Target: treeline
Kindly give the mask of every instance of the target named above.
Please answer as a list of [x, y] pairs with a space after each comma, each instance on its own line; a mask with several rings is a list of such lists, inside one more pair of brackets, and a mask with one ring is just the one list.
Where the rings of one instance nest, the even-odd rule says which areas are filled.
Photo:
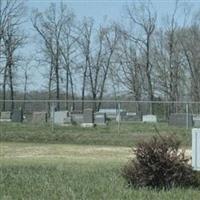
[[[101, 107], [101, 100], [108, 95], [112, 96], [116, 99], [123, 95], [137, 101], [146, 100], [153, 101], [157, 99], [173, 101], [189, 100], [196, 101], [200, 101], [200, 13], [193, 10], [178, 1], [175, 2], [173, 11], [167, 16], [162, 16], [158, 20], [158, 15], [150, 1], [139, 3], [133, 3], [128, 5], [124, 14], [127, 17], [121, 22], [106, 22], [101, 25], [97, 25], [93, 19], [85, 17], [84, 19], [78, 20], [75, 13], [64, 3], [56, 4], [49, 4], [48, 8], [42, 12], [38, 9], [33, 10], [30, 18], [24, 15], [25, 2], [21, 0], [0, 0], [0, 43], [1, 47], [0, 56], [0, 79], [2, 99], [9, 99], [14, 100], [10, 109], [14, 109], [14, 102], [15, 94], [18, 89], [15, 85], [16, 79], [23, 78], [23, 100], [27, 99], [28, 88], [29, 79], [31, 78], [30, 69], [30, 62], [35, 62], [35, 69], [41, 68], [43, 78], [46, 84], [41, 90], [46, 90], [48, 100], [63, 98], [63, 92], [66, 100], [73, 99], [81, 99], [82, 103], [81, 108], [84, 109], [84, 100], [89, 98], [92, 100], [99, 100], [93, 106], [96, 111]], [[19, 53], [24, 44], [27, 49], [32, 49], [29, 36], [24, 34], [23, 27], [24, 19], [28, 18], [31, 22], [34, 33], [34, 39], [37, 46], [37, 51], [29, 53], [37, 55], [28, 59]], [[60, 108], [59, 101], [56, 106], [59, 111]], [[3, 103], [3, 110], [5, 110], [5, 103]], [[171, 109], [176, 109], [172, 104]], [[69, 109], [67, 103], [65, 109]], [[141, 107], [138, 103], [138, 111]]]

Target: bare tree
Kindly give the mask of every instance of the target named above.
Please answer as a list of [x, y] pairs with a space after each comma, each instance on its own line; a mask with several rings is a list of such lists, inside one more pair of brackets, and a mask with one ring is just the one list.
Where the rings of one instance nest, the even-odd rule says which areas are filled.
[[24, 5], [23, 1], [19, 1], [15, 0], [11, 1], [7, 0], [5, 1], [0, 1], [0, 43], [1, 47], [0, 58], [4, 57], [3, 78], [3, 110], [5, 110], [6, 89], [6, 85], [8, 84], [10, 89], [10, 99], [12, 100], [11, 105], [11, 111], [13, 111], [14, 107], [14, 89], [13, 85], [14, 73], [14, 68], [16, 65], [17, 60], [16, 53], [19, 48], [21, 48], [24, 43], [25, 36], [19, 32], [23, 32], [20, 29], [21, 25], [24, 21], [23, 19]]
[[[50, 93], [53, 76], [55, 73], [56, 91], [56, 100], [61, 100], [60, 99], [60, 73], [61, 65], [60, 61], [61, 57], [61, 43], [63, 27], [65, 23], [68, 18], [66, 17], [67, 7], [63, 4], [61, 2], [59, 9], [57, 9], [56, 4], [51, 4], [49, 8], [47, 9], [45, 13], [40, 12], [36, 9], [33, 13], [32, 22], [33, 26], [40, 36], [43, 41], [44, 46], [43, 47], [44, 52], [47, 57], [48, 54], [48, 59], [50, 64], [49, 83], [49, 91]], [[57, 104], [56, 109], [59, 110], [60, 108], [60, 103], [57, 101]]]
[[[118, 38], [118, 34], [117, 30], [115, 26], [105, 27], [100, 26], [99, 30], [95, 30], [93, 26], [93, 19], [85, 19], [79, 31], [81, 31], [82, 35], [81, 34], [78, 41], [80, 48], [81, 54], [84, 59], [82, 63], [82, 67], [80, 68], [83, 74], [82, 85], [82, 111], [84, 108], [84, 102], [86, 89], [86, 85], [88, 85], [89, 93], [94, 101], [93, 109], [98, 111], [101, 106], [101, 101], [104, 95], [106, 82], [112, 61], [112, 58], [117, 45]], [[95, 102], [99, 100], [98, 104]]]
[[[65, 71], [65, 83], [66, 81], [65, 88], [65, 93], [66, 105], [66, 109], [69, 110], [69, 101], [68, 103], [69, 97], [69, 85], [71, 88], [71, 94], [72, 100], [76, 99], [75, 98], [74, 90], [73, 71], [76, 65], [76, 63], [74, 63], [73, 59], [75, 56], [76, 51], [77, 53], [77, 42], [79, 35], [78, 36], [75, 32], [74, 17], [75, 19], [74, 13], [66, 9], [68, 12], [67, 17], [66, 15], [67, 20], [65, 20], [65, 24], [63, 24], [62, 39], [60, 43], [60, 51], [62, 56], [63, 66], [63, 67]], [[73, 111], [75, 109], [75, 105], [74, 101], [73, 102], [72, 107]]]
[[200, 29], [198, 24], [193, 24], [191, 27], [183, 29], [182, 30], [181, 35], [182, 33], [181, 42], [183, 51], [190, 74], [191, 80], [191, 87], [190, 94], [193, 101], [199, 101], [200, 99], [200, 54]]
[[[117, 75], [117, 79], [128, 91], [133, 97], [134, 101], [141, 101], [142, 95], [142, 75], [141, 70], [142, 68], [140, 58], [136, 50], [136, 43], [128, 39], [125, 35], [120, 41], [120, 47], [117, 52], [116, 55], [116, 61], [121, 64], [118, 71], [117, 69], [117, 73], [114, 73]], [[137, 111], [139, 112], [141, 111], [140, 106], [140, 105], [138, 102], [137, 107]]]
[[92, 19], [87, 19], [85, 18], [82, 23], [82, 26], [79, 28], [78, 29], [81, 34], [80, 35], [78, 42], [80, 49], [82, 55], [84, 60], [80, 68], [83, 75], [82, 81], [81, 98], [82, 103], [81, 107], [82, 111], [84, 110], [84, 106], [85, 94], [87, 78], [88, 73], [88, 69], [91, 64], [91, 55], [92, 49], [91, 45], [92, 41], [93, 25], [93, 23], [94, 23]]
[[[174, 101], [179, 101], [182, 93], [183, 97], [184, 80], [185, 76], [183, 56], [181, 48], [180, 39], [180, 33], [184, 26], [179, 25], [176, 18], [180, 9], [179, 1], [176, 1], [174, 9], [171, 16], [167, 16], [167, 23], [163, 29], [158, 30], [156, 35], [154, 39], [155, 39], [154, 46], [154, 64], [157, 70], [156, 75], [158, 82], [157, 87], [167, 100]], [[169, 112], [177, 112], [177, 104], [171, 103]]]
[[152, 101], [154, 100], [154, 96], [152, 78], [152, 68], [153, 66], [151, 62], [151, 56], [150, 52], [151, 48], [152, 36], [155, 30], [156, 21], [157, 15], [155, 11], [153, 10], [152, 5], [150, 1], [147, 2], [149, 3], [142, 3], [138, 6], [134, 4], [133, 5], [128, 7], [127, 11], [131, 22], [135, 28], [135, 29], [139, 30], [139, 28], [142, 32], [140, 36], [133, 35], [126, 32], [126, 36], [127, 36], [138, 44], [138, 48], [140, 48], [140, 50], [145, 56], [144, 69], [143, 68], [146, 77], [147, 83], [147, 88], [148, 100]]

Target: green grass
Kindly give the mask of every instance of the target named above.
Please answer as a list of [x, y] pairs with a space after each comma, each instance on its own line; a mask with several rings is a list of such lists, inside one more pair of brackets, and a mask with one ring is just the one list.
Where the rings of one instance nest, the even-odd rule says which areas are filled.
[[[142, 140], [146, 140], [156, 134], [155, 127], [151, 124], [136, 123], [128, 124], [124, 123], [120, 125], [120, 132], [118, 132], [118, 124], [114, 123], [104, 127], [86, 128], [76, 127], [54, 127], [54, 132], [49, 124], [43, 125], [8, 123], [0, 123], [0, 200], [56, 200], [60, 199], [69, 200], [73, 199], [84, 200], [104, 199], [108, 200], [119, 200], [123, 199], [132, 200], [144, 200], [148, 199], [163, 200], [179, 199], [184, 200], [193, 200], [199, 199], [199, 190], [190, 188], [186, 189], [177, 188], [167, 191], [158, 191], [147, 189], [140, 189], [128, 188], [126, 183], [121, 174], [121, 169], [127, 161], [133, 157], [131, 149], [136, 143]], [[182, 128], [171, 127], [164, 123], [158, 123], [157, 127], [161, 135], [172, 134], [176, 134], [181, 140], [184, 146], [190, 146], [191, 130], [187, 130]]]
[[115, 147], [97, 146], [93, 145], [89, 146], [79, 145], [51, 144], [21, 143], [9, 143], [5, 142], [0, 144], [1, 146], [0, 157], [0, 199], [3, 200], [57, 200], [63, 199], [90, 200], [98, 199], [113, 200], [120, 200], [124, 199], [131, 200], [161, 200], [170, 200], [174, 199], [181, 200], [195, 200], [199, 199], [199, 190], [190, 188], [186, 189], [177, 188], [167, 191], [159, 191], [147, 189], [140, 189], [128, 188], [126, 183], [121, 176], [121, 169], [126, 162], [130, 159], [132, 149], [124, 147]]
[[[50, 124], [42, 125], [27, 124], [7, 123], [0, 123], [0, 141], [15, 142], [56, 143], [70, 144], [101, 145], [131, 146], [134, 146], [139, 141], [147, 139], [156, 134], [155, 125], [151, 124], [139, 123], [122, 123], [118, 131], [118, 123], [112, 123], [107, 126], [103, 127], [87, 128], [82, 128], [78, 126], [61, 127], [57, 126], [54, 127], [54, 132]], [[191, 133], [190, 135], [191, 130], [187, 130], [184, 128], [180, 128], [169, 126], [165, 123], [159, 123], [156, 125], [161, 135], [172, 134], [176, 134], [182, 141], [184, 145], [190, 145], [191, 141], [190, 139]]]

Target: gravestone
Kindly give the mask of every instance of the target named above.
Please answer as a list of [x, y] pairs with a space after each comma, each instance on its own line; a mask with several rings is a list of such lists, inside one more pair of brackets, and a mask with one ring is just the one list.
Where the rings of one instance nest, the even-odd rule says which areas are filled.
[[85, 109], [83, 115], [83, 123], [80, 125], [83, 127], [93, 127], [94, 125], [94, 113], [92, 109]]
[[200, 115], [193, 115], [193, 119], [194, 127], [196, 128], [200, 128]]
[[144, 122], [152, 123], [156, 123], [157, 121], [157, 116], [155, 115], [143, 115], [142, 120]]
[[141, 121], [141, 115], [137, 113], [129, 112], [128, 112], [124, 118], [123, 121], [130, 122], [136, 122]]
[[8, 112], [1, 112], [1, 116], [0, 121], [5, 122], [10, 122], [11, 120], [11, 112], [7, 111]]
[[38, 123], [39, 124], [48, 122], [47, 121], [47, 112], [33, 112], [32, 118], [32, 122], [37, 124]]
[[126, 111], [121, 111], [123, 110], [120, 111], [119, 109], [116, 119], [117, 122], [122, 121], [124, 121], [125, 117], [126, 117], [127, 113]]
[[23, 122], [23, 111], [21, 110], [15, 110], [14, 112], [13, 110], [12, 117], [12, 122], [21, 122], [19, 123]]
[[96, 112], [98, 113], [95, 113], [94, 117], [94, 121], [96, 125], [106, 125], [106, 113], [102, 113]]
[[120, 112], [120, 113], [124, 111], [121, 109], [120, 110], [116, 109], [101, 109], [100, 108], [99, 113], [106, 113], [106, 117], [112, 120], [116, 120], [116, 118], [119, 112]]
[[59, 125], [70, 124], [72, 123], [71, 116], [70, 116], [68, 111], [56, 111], [54, 114], [54, 123]]
[[76, 124], [80, 124], [84, 123], [83, 116], [83, 114], [78, 114], [72, 113], [71, 116], [72, 119], [72, 123]]
[[181, 127], [192, 127], [193, 125], [193, 118], [192, 114], [180, 113], [174, 113], [170, 115], [169, 120], [169, 125], [171, 125]]

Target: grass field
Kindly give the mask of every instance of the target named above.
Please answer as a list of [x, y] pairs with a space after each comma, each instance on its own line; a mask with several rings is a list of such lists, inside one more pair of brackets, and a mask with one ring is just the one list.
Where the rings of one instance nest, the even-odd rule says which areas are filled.
[[[148, 139], [153, 136], [157, 134], [155, 130], [155, 125], [146, 123], [122, 123], [120, 126], [120, 132], [118, 132], [118, 124], [116, 123], [108, 124], [110, 125], [103, 127], [99, 126], [94, 128], [82, 128], [78, 126], [60, 127], [55, 127], [53, 132], [51, 125], [20, 124], [14, 123], [11, 124], [7, 123], [0, 123], [0, 141], [15, 142], [20, 142], [53, 143], [75, 144], [96, 145], [102, 145], [127, 146], [131, 147], [135, 145], [139, 141]], [[176, 134], [179, 139], [183, 141], [183, 145], [190, 146], [191, 142], [191, 130], [187, 130], [184, 128], [180, 128], [169, 126], [165, 123], [158, 123], [157, 127], [161, 135], [172, 134]]]
[[[21, 200], [67, 200], [75, 199], [92, 200], [96, 199], [115, 200], [120, 200], [124, 199], [131, 200], [144, 200], [148, 199], [161, 200], [170, 200], [174, 199], [187, 200], [196, 200], [200, 198], [200, 190], [191, 188], [185, 189], [178, 188], [167, 191], [158, 191], [147, 189], [135, 189], [127, 187], [125, 180], [121, 176], [121, 169], [127, 161], [133, 157], [130, 146], [134, 146], [135, 143], [151, 136], [155, 133], [154, 127], [149, 124], [122, 124], [120, 134], [118, 134], [116, 125], [105, 127], [97, 127], [93, 129], [82, 129], [79, 127], [56, 127], [53, 133], [50, 126], [38, 126], [23, 124], [0, 124], [0, 129], [1, 133], [0, 137], [1, 141], [0, 146], [0, 200], [7, 200], [14, 199]], [[180, 129], [173, 127], [169, 127], [165, 124], [160, 124], [158, 128], [161, 134], [176, 133], [187, 147], [190, 143], [190, 130]]]
[[57, 144], [11, 143], [1, 143], [1, 147], [0, 162], [1, 166], [0, 195], [0, 199], [31, 199], [38, 200], [46, 199], [50, 200], [65, 199], [92, 199], [137, 199], [141, 200], [152, 199], [158, 200], [179, 199], [199, 199], [199, 190], [189, 189], [175, 189], [168, 191], [159, 191], [144, 189], [136, 189], [128, 188], [124, 180], [120, 175], [120, 171], [123, 165], [132, 157], [130, 148], [124, 147], [90, 146]]

